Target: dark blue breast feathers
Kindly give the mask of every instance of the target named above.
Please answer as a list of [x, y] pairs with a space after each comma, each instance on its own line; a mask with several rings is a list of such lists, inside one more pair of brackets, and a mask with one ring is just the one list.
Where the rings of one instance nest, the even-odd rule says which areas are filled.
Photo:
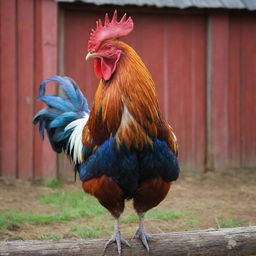
[[110, 138], [101, 145], [94, 154], [89, 157], [87, 161], [81, 164], [77, 167], [79, 172], [80, 178], [83, 181], [98, 177], [102, 175], [106, 175], [115, 179], [128, 197], [134, 193], [140, 183], [147, 179], [154, 178], [162, 178], [166, 181], [173, 181], [177, 179], [179, 174], [179, 167], [177, 159], [167, 146], [166, 142], [158, 140], [154, 140], [153, 147], [145, 147], [141, 152], [134, 149], [129, 150], [123, 145], [117, 148], [114, 138]]

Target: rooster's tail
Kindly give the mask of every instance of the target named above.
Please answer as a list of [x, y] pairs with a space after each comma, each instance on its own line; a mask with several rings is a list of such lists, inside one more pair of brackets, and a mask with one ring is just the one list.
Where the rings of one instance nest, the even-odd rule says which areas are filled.
[[[89, 111], [87, 101], [76, 83], [71, 78], [67, 77], [55, 76], [43, 81], [40, 87], [38, 100], [43, 102], [48, 106], [37, 113], [33, 119], [33, 124], [39, 123], [39, 131], [43, 140], [44, 138], [44, 131], [46, 129], [49, 140], [54, 151], [58, 153], [65, 151], [72, 159], [76, 163], [82, 163], [82, 134], [83, 128], [87, 122], [89, 115]], [[53, 95], [45, 95], [46, 84], [51, 81], [58, 83], [63, 92], [61, 96]]]

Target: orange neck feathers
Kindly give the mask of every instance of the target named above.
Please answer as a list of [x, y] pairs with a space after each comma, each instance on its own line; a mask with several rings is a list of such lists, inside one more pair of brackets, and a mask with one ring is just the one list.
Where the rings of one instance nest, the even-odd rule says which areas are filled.
[[90, 136], [82, 142], [87, 146], [98, 145], [102, 143], [111, 136], [116, 136], [117, 144], [124, 143], [129, 149], [132, 145], [136, 148], [143, 148], [145, 144], [152, 144], [152, 139], [157, 138], [159, 125], [163, 122], [160, 113], [153, 80], [148, 70], [136, 52], [129, 45], [117, 40], [110, 40], [118, 49], [122, 50], [122, 54], [116, 70], [111, 79], [107, 81], [101, 80], [96, 93], [93, 106], [88, 123], [88, 128], [90, 132]]

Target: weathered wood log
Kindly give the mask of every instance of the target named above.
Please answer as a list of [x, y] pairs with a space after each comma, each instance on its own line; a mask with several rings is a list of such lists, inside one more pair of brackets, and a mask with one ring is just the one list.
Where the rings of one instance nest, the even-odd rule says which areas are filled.
[[[212, 230], [214, 229], [205, 230], [181, 232], [159, 234], [153, 235], [153, 241], [150, 242], [150, 246], [151, 250], [149, 255], [138, 240], [134, 239], [130, 239], [131, 248], [123, 246], [122, 253], [123, 256], [139, 256], [143, 255], [162, 256], [191, 256], [195, 255], [212, 256], [230, 256], [234, 255], [238, 256], [251, 255], [249, 256], [256, 255], [256, 227], [243, 227], [239, 228], [235, 228]], [[52, 256], [65, 256], [69, 255], [76, 256], [96, 256], [101, 255], [110, 256], [114, 256], [118, 255], [115, 244], [110, 245], [104, 253], [104, 246], [107, 241], [103, 239], [87, 240], [80, 239], [78, 240], [71, 239], [67, 240], [41, 241], [12, 241], [0, 242], [0, 256], [39, 256], [43, 255]]]

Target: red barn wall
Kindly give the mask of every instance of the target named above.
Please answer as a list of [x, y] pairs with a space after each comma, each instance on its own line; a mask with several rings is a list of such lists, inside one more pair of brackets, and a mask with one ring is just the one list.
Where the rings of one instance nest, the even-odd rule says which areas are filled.
[[[124, 39], [137, 51], [151, 72], [156, 85], [156, 89], [163, 114], [173, 127], [178, 138], [180, 151], [180, 162], [184, 169], [202, 170], [206, 168], [256, 168], [256, 80], [255, 76], [256, 58], [256, 18], [249, 12], [229, 12], [225, 10], [208, 12], [197, 10], [183, 10], [127, 7], [118, 9], [120, 17], [125, 9], [134, 18], [135, 26], [133, 33]], [[106, 10], [111, 12], [115, 9], [111, 7], [99, 7], [82, 4], [64, 4], [59, 7], [54, 0], [12, 0], [8, 1], [0, 0], [0, 175], [28, 179], [66, 176], [72, 174], [65, 158], [61, 156], [57, 159], [47, 142], [41, 142], [37, 129], [32, 127], [31, 122], [33, 115], [43, 106], [33, 100], [38, 96], [38, 86], [43, 79], [59, 73], [71, 76], [81, 87], [91, 106], [98, 81], [93, 72], [93, 64], [85, 61], [86, 48], [90, 29], [94, 27], [97, 18], [103, 18]]]
[[214, 164], [214, 168], [238, 167], [251, 168], [256, 166], [256, 103], [256, 78], [255, 74], [256, 70], [256, 16], [248, 15], [229, 14], [231, 15], [214, 15], [211, 19], [212, 41], [211, 43], [212, 47], [211, 57], [212, 61], [211, 77], [212, 89], [212, 129]]
[[43, 78], [57, 74], [57, 5], [54, 1], [48, 0], [38, 0], [34, 1], [28, 0], [0, 0], [0, 175], [26, 179], [34, 179], [48, 177], [56, 177], [56, 156], [51, 150], [48, 142], [42, 143], [39, 138], [38, 131], [33, 128], [32, 123], [33, 115], [43, 106], [34, 100], [38, 95], [38, 86]]

